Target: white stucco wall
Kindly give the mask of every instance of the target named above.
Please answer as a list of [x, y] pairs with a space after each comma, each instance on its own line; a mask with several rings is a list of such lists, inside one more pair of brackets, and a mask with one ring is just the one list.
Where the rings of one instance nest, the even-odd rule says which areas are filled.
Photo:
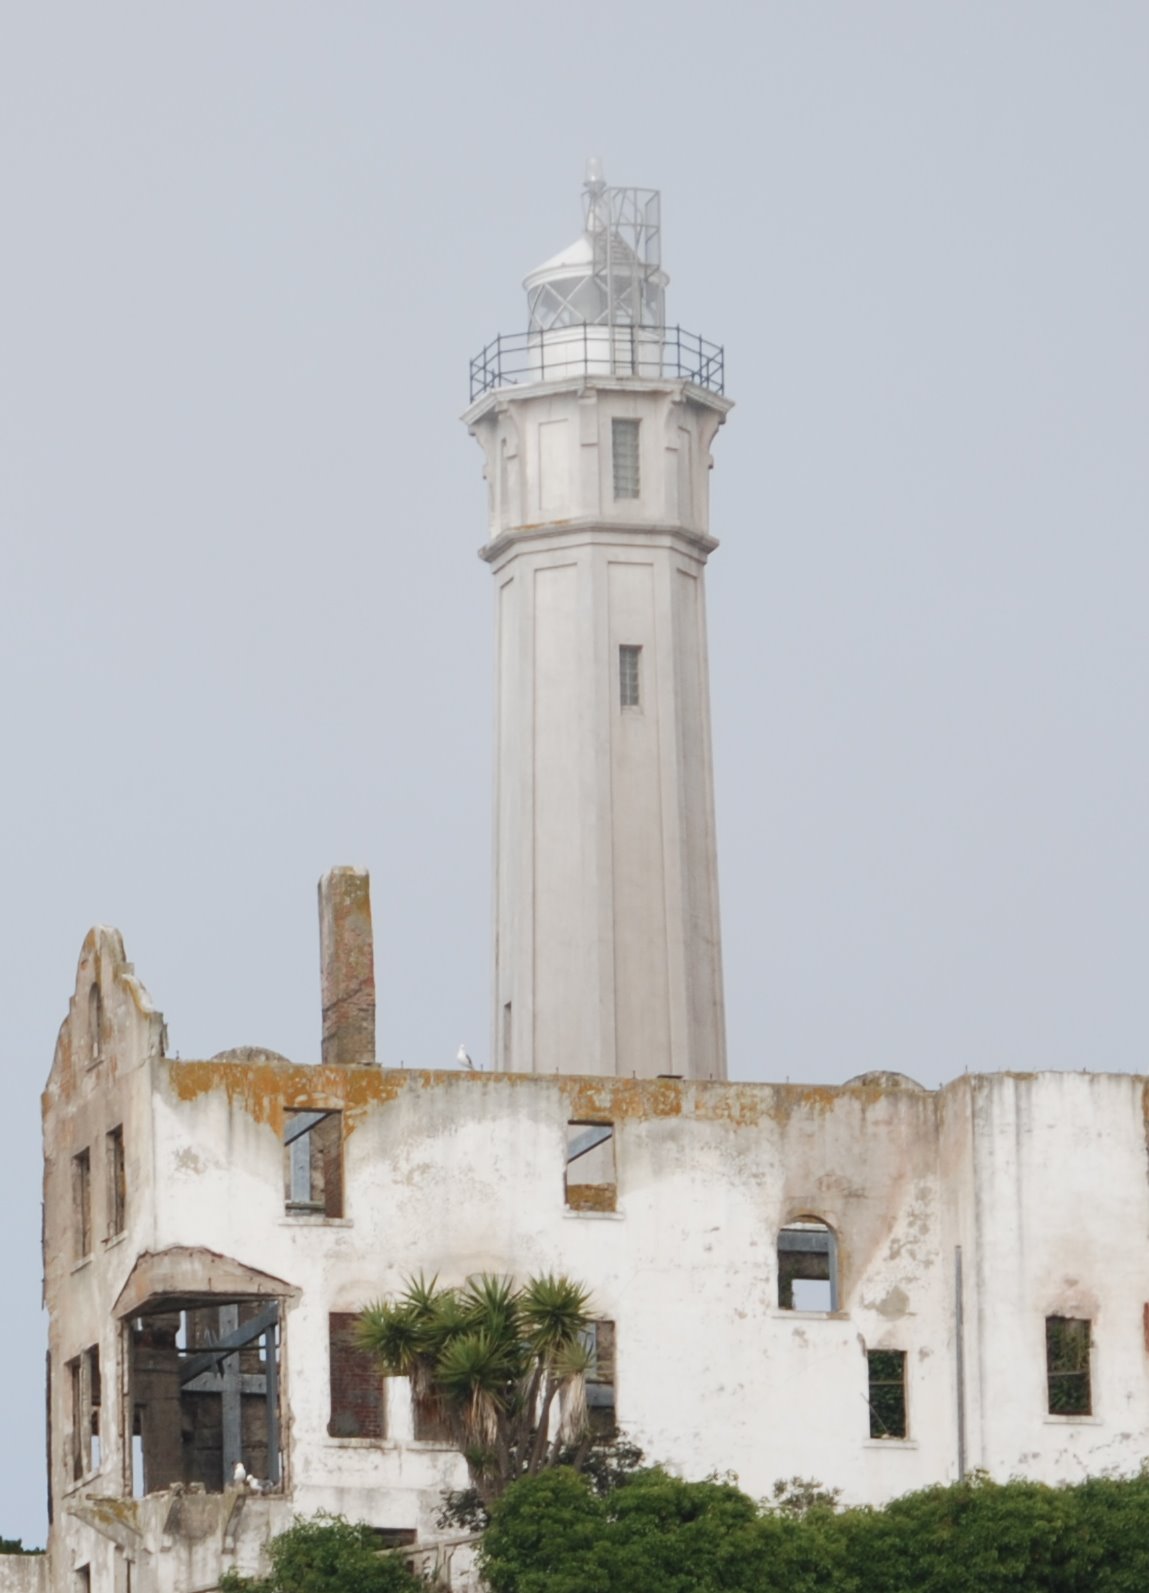
[[[497, 582], [494, 1066], [515, 1071], [726, 1077], [703, 569], [716, 544], [708, 533], [709, 448], [730, 403], [681, 381], [595, 380], [508, 388], [479, 402], [465, 417], [484, 448], [490, 492], [490, 540], [482, 551]], [[637, 497], [614, 497], [612, 427], [616, 420], [638, 422], [640, 469]], [[639, 704], [621, 706], [618, 659], [621, 646], [640, 647]]]
[[[163, 1059], [154, 1043], [154, 1015], [121, 980], [117, 1067], [89, 1066], [76, 1035], [64, 1034], [46, 1103], [46, 1271], [53, 1365], [53, 1593], [86, 1563], [96, 1585], [119, 1589], [129, 1560], [137, 1593], [207, 1588], [223, 1563], [255, 1568], [267, 1537], [297, 1512], [328, 1508], [377, 1525], [432, 1534], [443, 1488], [465, 1482], [462, 1459], [443, 1445], [415, 1443], [405, 1381], [387, 1384], [387, 1436], [379, 1441], [329, 1437], [328, 1313], [353, 1312], [420, 1270], [455, 1283], [472, 1273], [562, 1270], [590, 1285], [596, 1313], [617, 1323], [617, 1413], [622, 1430], [656, 1459], [692, 1477], [731, 1469], [754, 1495], [797, 1473], [841, 1489], [847, 1501], [876, 1502], [959, 1473], [956, 1252], [963, 1258], [965, 1464], [1053, 1481], [1139, 1466], [1149, 1438], [1149, 1379], [1144, 1320], [1148, 1288], [1139, 1253], [1149, 1221], [1144, 1079], [1065, 1073], [964, 1078], [935, 1093], [883, 1074], [837, 1089], [587, 1076], [397, 1072], [371, 1067], [303, 1067], [254, 1052], [200, 1063]], [[196, 1267], [205, 1289], [237, 1268], [282, 1281], [284, 1494], [246, 1501], [237, 1517], [229, 1495], [191, 1495], [174, 1517], [172, 1490], [131, 1501], [126, 1447], [125, 1286], [173, 1255]], [[344, 1216], [330, 1219], [284, 1213], [283, 1112], [301, 1107], [342, 1111]], [[126, 1125], [130, 1217], [123, 1237], [71, 1256], [69, 1168], [76, 1144], [97, 1142], [116, 1121]], [[776, 1241], [781, 1226], [800, 1217], [820, 1217], [837, 1235], [840, 1308], [832, 1313], [780, 1310]], [[1052, 1314], [1090, 1319], [1093, 1405], [1086, 1417], [1047, 1414], [1044, 1321]], [[616, 1210], [572, 1210], [564, 1196], [565, 1145], [570, 1122], [612, 1122]], [[93, 1342], [102, 1352], [101, 1465], [78, 1481], [71, 1479], [65, 1363]], [[906, 1353], [908, 1432], [902, 1441], [870, 1439], [866, 1350], [885, 1348]], [[103, 1192], [93, 1185], [96, 1238]]]
[[[286, 1278], [301, 1291], [286, 1325], [293, 1479], [311, 1501], [331, 1503], [337, 1488], [379, 1507], [423, 1489], [421, 1526], [452, 1463], [442, 1452], [408, 1444], [403, 1388], [392, 1388], [392, 1439], [382, 1446], [341, 1444], [327, 1437], [326, 1311], [356, 1309], [420, 1269], [454, 1282], [479, 1269], [523, 1274], [559, 1267], [591, 1285], [597, 1312], [618, 1322], [618, 1411], [623, 1427], [655, 1457], [695, 1474], [732, 1468], [753, 1493], [792, 1473], [814, 1476], [857, 1501], [876, 1501], [958, 1472], [954, 1247], [965, 1254], [967, 1464], [1052, 1479], [1140, 1461], [1149, 1422], [1140, 1274], [1128, 1261], [1129, 1233], [1148, 1219], [1141, 1080], [1059, 1075], [965, 1079], [938, 1094], [883, 1084], [821, 1091], [802, 1088], [415, 1074], [369, 1078], [371, 1101], [348, 1112], [345, 1219], [335, 1222], [283, 1218], [278, 1133], [252, 1116], [250, 1098], [211, 1086], [189, 1095], [187, 1064], [164, 1064], [188, 1098], [156, 1078], [157, 1242], [207, 1244]], [[798, 1215], [819, 1215], [839, 1236], [842, 1308], [834, 1314], [780, 1311], [777, 1302], [776, 1232]], [[1051, 1419], [1045, 1412], [1044, 1317], [1051, 1314], [1090, 1315], [1096, 1338], [1094, 1415]], [[614, 1120], [619, 1203], [616, 1213], [571, 1212], [563, 1203], [562, 1175], [566, 1122], [587, 1115]], [[904, 1444], [869, 1439], [865, 1349], [905, 1350], [910, 1430]], [[956, 1114], [970, 1134], [960, 1163], [947, 1158], [946, 1119]], [[194, 1159], [196, 1200], [180, 1188]]]
[[0, 1555], [0, 1593], [48, 1593], [48, 1560], [46, 1555]]

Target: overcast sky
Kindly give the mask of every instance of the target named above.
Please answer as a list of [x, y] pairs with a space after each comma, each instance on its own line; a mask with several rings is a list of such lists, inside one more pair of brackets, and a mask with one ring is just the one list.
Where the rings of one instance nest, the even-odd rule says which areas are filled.
[[319, 1037], [315, 880], [332, 863], [368, 865], [373, 877], [383, 1062], [449, 1066], [461, 1039], [481, 1061], [489, 1049], [492, 604], [479, 450], [460, 424], [470, 355], [495, 334], [525, 325], [522, 274], [578, 234], [584, 157], [601, 154], [609, 181], [662, 188], [670, 318], [725, 345], [733, 413], [716, 443], [708, 604], [731, 1076], [838, 1082], [869, 1068], [897, 1068], [932, 1086], [969, 1068], [1146, 1069], [1149, 780], [1146, 623], [1149, 567], [1149, 9], [1142, 0], [789, 0], [398, 5], [377, 0], [9, 0], [0, 19], [0, 659], [3, 761], [0, 1040], [5, 1076], [2, 1534], [43, 1541], [38, 1101], [88, 926], [114, 923], [185, 1059], [252, 1042], [312, 1061]]

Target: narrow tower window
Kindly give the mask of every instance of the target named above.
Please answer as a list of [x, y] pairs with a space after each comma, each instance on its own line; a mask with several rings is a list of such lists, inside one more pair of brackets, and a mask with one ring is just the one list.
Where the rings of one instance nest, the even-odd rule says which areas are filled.
[[612, 421], [613, 481], [615, 499], [637, 499], [640, 493], [639, 420], [615, 417]]
[[91, 1249], [91, 1164], [90, 1149], [86, 1148], [72, 1157], [73, 1229], [73, 1246], [75, 1259], [79, 1260], [88, 1256]]
[[621, 645], [619, 649], [619, 657], [620, 707], [640, 707], [640, 663], [641, 647], [636, 645]]
[[1054, 1316], [1045, 1319], [1046, 1343], [1048, 1410], [1050, 1414], [1074, 1416], [1090, 1415], [1092, 1410], [1090, 1368], [1091, 1324], [1089, 1320]]
[[123, 1127], [119, 1125], [106, 1134], [106, 1166], [107, 1176], [106, 1237], [110, 1238], [122, 1233], [125, 1227], [126, 1209], [126, 1184]]
[[907, 1435], [905, 1375], [905, 1352], [898, 1350], [871, 1350], [867, 1352], [869, 1383], [870, 1435], [871, 1439], [904, 1439]]
[[103, 1031], [103, 1009], [101, 992], [98, 983], [93, 983], [90, 988], [88, 1002], [88, 1017], [89, 1065], [94, 1065], [102, 1059]]

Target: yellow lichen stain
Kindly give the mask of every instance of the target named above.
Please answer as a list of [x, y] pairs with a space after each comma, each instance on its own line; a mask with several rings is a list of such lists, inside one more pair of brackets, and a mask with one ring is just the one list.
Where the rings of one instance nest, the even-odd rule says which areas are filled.
[[[893, 1093], [905, 1100], [906, 1093], [872, 1085], [791, 1085], [663, 1078], [629, 1078], [612, 1075], [563, 1075], [296, 1064], [265, 1056], [255, 1061], [220, 1058], [204, 1061], [161, 1060], [176, 1096], [186, 1103], [219, 1090], [256, 1120], [281, 1133], [285, 1111], [328, 1108], [345, 1112], [345, 1133], [351, 1133], [366, 1112], [397, 1099], [406, 1091], [538, 1091], [544, 1098], [557, 1089], [569, 1120], [615, 1122], [684, 1118], [750, 1130], [768, 1121], [784, 1128], [792, 1118], [822, 1118], [846, 1103], [860, 1101], [864, 1110]], [[922, 1094], [932, 1110], [933, 1094]]]
[[579, 1211], [604, 1212], [613, 1212], [616, 1208], [616, 1186], [612, 1184], [586, 1184], [570, 1184], [566, 1190], [566, 1204], [569, 1209]]
[[230, 1104], [241, 1106], [255, 1120], [282, 1132], [285, 1111], [326, 1107], [344, 1112], [344, 1133], [352, 1132], [359, 1118], [372, 1106], [395, 1099], [419, 1074], [369, 1067], [319, 1066], [288, 1063], [223, 1060], [189, 1062], [169, 1060], [165, 1063], [173, 1089], [180, 1101], [189, 1102], [218, 1090], [225, 1093]]
[[138, 1519], [137, 1502], [133, 1499], [90, 1495], [84, 1498], [85, 1507], [91, 1514], [105, 1521], [115, 1523], [127, 1528], [137, 1534], [141, 1534]]

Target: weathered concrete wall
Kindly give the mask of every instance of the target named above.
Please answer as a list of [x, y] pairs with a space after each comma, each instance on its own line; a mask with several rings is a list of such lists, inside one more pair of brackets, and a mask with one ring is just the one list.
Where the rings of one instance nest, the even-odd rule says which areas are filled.
[[[616, 1323], [617, 1414], [623, 1431], [655, 1458], [692, 1475], [732, 1469], [751, 1493], [766, 1493], [777, 1477], [804, 1474], [869, 1503], [958, 1475], [963, 1410], [966, 1465], [1055, 1481], [1138, 1466], [1149, 1442], [1149, 1379], [1141, 1253], [1149, 1221], [1144, 1080], [1120, 1076], [1047, 1074], [964, 1078], [935, 1093], [892, 1075], [871, 1075], [839, 1089], [592, 1077], [385, 1071], [373, 1066], [301, 1066], [253, 1049], [187, 1063], [162, 1056], [162, 1023], [131, 976], [115, 938], [91, 942], [45, 1098], [46, 1286], [52, 1322], [53, 1593], [83, 1564], [108, 1588], [130, 1558], [137, 1593], [207, 1587], [225, 1563], [256, 1567], [266, 1535], [318, 1507], [432, 1536], [442, 1488], [465, 1482], [462, 1459], [445, 1445], [416, 1440], [406, 1380], [386, 1380], [384, 1437], [340, 1437], [329, 1433], [328, 1314], [355, 1312], [420, 1270], [454, 1283], [481, 1269], [516, 1274], [560, 1268], [590, 1285], [596, 1313]], [[127, 1356], [132, 1324], [147, 1309], [175, 1311], [199, 1297], [279, 1302], [284, 1492], [258, 1498], [168, 1490], [132, 1501]], [[284, 1128], [298, 1112], [321, 1113], [342, 1147], [343, 1216], [287, 1209]], [[799, 1219], [819, 1219], [836, 1237], [839, 1283], [837, 1310], [780, 1308], [778, 1230]], [[1091, 1410], [1078, 1417], [1048, 1415], [1044, 1335], [1048, 1315], [1088, 1318], [1093, 1341]], [[107, 1235], [107, 1165], [93, 1160], [89, 1255], [75, 1255], [72, 1160], [79, 1146], [100, 1146], [116, 1125], [124, 1129], [127, 1196], [123, 1234]], [[68, 1363], [98, 1344], [102, 1385], [99, 1462], [73, 1476]], [[904, 1439], [870, 1438], [867, 1351], [905, 1353], [908, 1426]], [[612, 1195], [576, 1210], [563, 1193], [571, 1124], [612, 1123], [610, 1152], [596, 1151], [595, 1187]], [[99, 953], [103, 1019], [118, 1040], [93, 1058], [85, 1037], [88, 978]], [[963, 1258], [964, 1400], [959, 1398], [957, 1251]]]
[[48, 1557], [44, 1555], [0, 1555], [0, 1593], [48, 1593]]

